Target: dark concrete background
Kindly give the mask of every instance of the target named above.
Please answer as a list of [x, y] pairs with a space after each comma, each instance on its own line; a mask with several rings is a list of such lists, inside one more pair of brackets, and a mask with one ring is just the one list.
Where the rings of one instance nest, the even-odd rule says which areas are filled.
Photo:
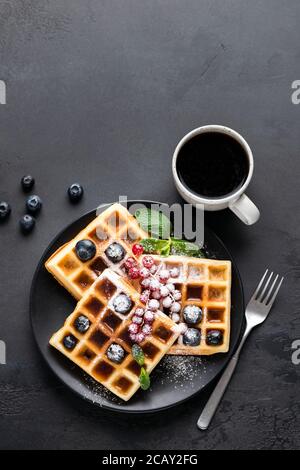
[[[291, 103], [291, 82], [300, 78], [299, 66], [300, 58], [299, 39], [300, 3], [296, 0], [235, 1], [165, 0], [86, 0], [33, 1], [12, 0], [0, 2], [0, 78], [7, 82], [7, 105], [0, 105], [0, 198], [12, 203], [13, 213], [8, 223], [0, 227], [0, 314], [1, 318], [0, 337], [7, 345], [7, 366], [0, 366], [0, 448], [20, 448], [177, 449], [300, 448], [299, 381], [300, 367], [291, 363], [291, 342], [300, 337], [299, 179], [300, 175], [299, 134], [300, 107]], [[31, 333], [28, 312], [28, 297], [33, 272], [43, 250], [56, 233], [78, 216], [102, 202], [114, 201], [120, 193], [136, 199], [157, 199], [171, 203], [180, 200], [174, 188], [171, 175], [171, 158], [175, 144], [190, 128], [209, 123], [225, 124], [239, 130], [252, 146], [255, 159], [255, 173], [249, 192], [263, 213], [260, 222], [251, 227], [245, 226], [227, 212], [207, 216], [207, 221], [226, 243], [237, 261], [248, 299], [266, 265], [286, 276], [284, 287], [268, 321], [254, 333], [244, 350], [239, 367], [209, 431], [201, 434], [196, 428], [196, 421], [207, 396], [201, 396], [176, 409], [148, 418], [109, 415], [85, 403], [64, 388], [50, 372], [37, 351]], [[19, 185], [21, 175], [32, 172], [37, 181], [35, 191], [44, 199], [44, 207], [33, 235], [24, 239], [18, 232], [18, 218], [24, 211], [24, 198]], [[86, 190], [84, 201], [77, 207], [70, 206], [65, 196], [67, 186], [78, 179]]]

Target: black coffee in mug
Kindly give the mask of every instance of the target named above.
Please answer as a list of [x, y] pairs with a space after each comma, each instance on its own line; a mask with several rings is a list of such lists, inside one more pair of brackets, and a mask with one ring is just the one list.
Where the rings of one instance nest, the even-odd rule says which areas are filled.
[[187, 188], [203, 198], [221, 198], [229, 195], [237, 191], [246, 181], [249, 171], [249, 160], [245, 149], [238, 141], [229, 135], [221, 132], [207, 131], [194, 136], [183, 145], [179, 152], [176, 163], [177, 172], [180, 180]]

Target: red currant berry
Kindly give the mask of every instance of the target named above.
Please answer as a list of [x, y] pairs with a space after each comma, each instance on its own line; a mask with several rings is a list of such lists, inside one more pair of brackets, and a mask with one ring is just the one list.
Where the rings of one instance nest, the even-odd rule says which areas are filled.
[[145, 256], [142, 261], [142, 262], [144, 266], [144, 267], [148, 268], [148, 269], [152, 267], [154, 263], [154, 260], [152, 256]]
[[141, 293], [140, 298], [141, 302], [145, 304], [148, 302], [150, 294], [150, 291], [149, 290], [145, 290]]
[[128, 269], [130, 269], [136, 265], [136, 261], [133, 257], [129, 257], [125, 260], [125, 264], [124, 262], [126, 269], [130, 270]]
[[175, 285], [171, 283], [169, 283], [166, 285], [170, 293], [171, 291], [171, 293], [174, 292], [176, 290]]
[[131, 279], [138, 279], [140, 276], [139, 269], [135, 267], [131, 267], [133, 268], [130, 268], [128, 274]]
[[144, 250], [143, 246], [140, 244], [134, 244], [132, 247], [132, 251], [135, 256], [139, 256], [142, 255], [142, 254]]
[[150, 279], [148, 278], [146, 278], [141, 281], [141, 285], [144, 289], [148, 289], [150, 284]]
[[144, 341], [145, 337], [145, 335], [144, 334], [140, 332], [140, 334], [139, 332], [136, 336], [136, 339], [137, 343], [142, 343]]
[[180, 291], [178, 290], [174, 290], [172, 295], [173, 295], [174, 300], [178, 301], [179, 299], [180, 301], [182, 296]]
[[136, 341], [136, 334], [130, 333], [129, 337], [130, 337], [131, 340], [134, 344]]
[[131, 323], [128, 328], [129, 333], [135, 334], [138, 333], [139, 329], [139, 328], [138, 324], [134, 323]]
[[174, 267], [170, 270], [170, 274], [172, 278], [177, 278], [179, 275], [179, 269], [175, 267]]
[[170, 275], [169, 276], [169, 271], [165, 269], [162, 269], [159, 273], [158, 275], [160, 282], [165, 283], [167, 283], [169, 279]]
[[160, 290], [156, 290], [151, 292], [151, 296], [153, 299], [160, 300], [161, 298]]
[[169, 295], [169, 289], [165, 286], [163, 285], [162, 287], [161, 285], [160, 292], [161, 297], [165, 298], [166, 297]]
[[147, 336], [148, 334], [149, 336], [152, 330], [152, 327], [148, 324], [144, 324], [142, 328], [142, 333], [143, 333]]
[[154, 320], [155, 316], [153, 312], [149, 310], [147, 312], [146, 310], [144, 317], [144, 321], [147, 323], [152, 323]]
[[132, 318], [132, 323], [134, 324], [141, 325], [143, 321], [143, 318], [135, 315]]
[[151, 299], [148, 304], [148, 308], [152, 311], [154, 311], [158, 310], [159, 306], [159, 301], [156, 299]]
[[175, 302], [171, 305], [170, 310], [173, 313], [179, 313], [181, 309], [181, 306], [179, 302]]
[[179, 323], [180, 319], [180, 315], [177, 313], [173, 313], [171, 317], [171, 318], [175, 323]]
[[158, 290], [160, 288], [160, 284], [158, 280], [156, 279], [151, 279], [149, 286], [150, 290], [153, 291]]
[[157, 271], [158, 267], [158, 265], [153, 264], [151, 268], [150, 267], [150, 272], [153, 276]]
[[144, 314], [144, 309], [140, 307], [138, 307], [137, 309], [136, 307], [135, 313], [134, 311], [135, 315], [136, 315], [140, 317], [142, 317]]
[[150, 276], [150, 272], [146, 267], [142, 267], [144, 268], [141, 268], [139, 272], [140, 272], [140, 276], [144, 279], [149, 277]]
[[164, 298], [162, 302], [163, 307], [168, 309], [169, 308], [170, 308], [173, 302], [173, 299], [170, 297], [168, 296]]

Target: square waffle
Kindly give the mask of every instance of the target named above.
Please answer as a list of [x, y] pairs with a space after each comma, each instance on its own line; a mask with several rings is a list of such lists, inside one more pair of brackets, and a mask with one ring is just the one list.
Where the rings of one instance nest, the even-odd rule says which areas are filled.
[[[138, 292], [116, 273], [110, 269], [106, 269], [98, 278], [78, 303], [74, 311], [66, 320], [64, 325], [50, 338], [50, 344], [66, 356], [96, 380], [125, 401], [129, 400], [139, 387], [139, 378], [140, 368], [133, 358], [131, 351], [132, 343], [129, 337], [128, 328], [136, 307], [145, 307], [140, 303]], [[145, 367], [149, 374], [166, 353], [177, 338], [179, 334], [178, 328], [172, 320], [161, 312], [157, 312], [152, 328], [152, 332], [141, 344], [145, 357]], [[110, 360], [107, 355], [108, 348], [113, 344], [121, 345], [125, 353], [121, 363]], [[117, 311], [118, 299], [125, 294], [130, 300], [130, 306], [124, 315]], [[79, 332], [76, 323], [79, 316], [84, 316], [87, 322], [85, 332]], [[66, 339], [70, 341], [71, 337], [72, 347], [66, 348], [65, 343]]]
[[[209, 355], [222, 352], [227, 352], [229, 348], [230, 330], [231, 288], [231, 261], [225, 261], [179, 256], [160, 257], [154, 254], [155, 263], [162, 266], [160, 269], [171, 269], [174, 267], [178, 268], [179, 272], [178, 278], [170, 278], [169, 282], [174, 283], [177, 290], [181, 292], [181, 301], [180, 322], [186, 323], [183, 314], [183, 309], [188, 305], [196, 305], [202, 309], [202, 319], [197, 325], [185, 324], [190, 328], [194, 328], [200, 331], [201, 335], [200, 344], [196, 346], [187, 346], [184, 342], [182, 333], [176, 342], [170, 349], [168, 354], [181, 355]], [[216, 345], [208, 344], [208, 334], [213, 331], [218, 331], [222, 339], [220, 343]], [[168, 309], [161, 308], [168, 316], [170, 313]]]
[[[140, 228], [135, 218], [121, 205], [117, 203], [112, 205], [97, 217], [73, 239], [60, 248], [49, 258], [45, 264], [46, 268], [77, 300], [81, 298], [101, 273], [107, 268], [111, 268], [122, 275], [122, 267], [125, 261], [128, 256], [133, 256], [131, 249], [133, 243], [136, 243], [143, 238], [147, 238], [148, 234]], [[96, 245], [96, 254], [90, 261], [84, 262], [77, 257], [75, 250], [75, 246], [77, 242], [85, 239], [91, 240]], [[106, 255], [106, 249], [115, 241], [124, 248], [124, 255], [121, 261], [116, 263], [112, 262]]]

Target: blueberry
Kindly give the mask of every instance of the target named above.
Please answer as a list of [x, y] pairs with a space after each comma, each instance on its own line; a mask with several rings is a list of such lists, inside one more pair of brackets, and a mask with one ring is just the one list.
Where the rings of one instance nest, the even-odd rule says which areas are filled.
[[24, 234], [26, 234], [30, 233], [33, 229], [35, 225], [35, 219], [33, 216], [26, 214], [21, 218], [19, 222], [21, 230]]
[[109, 360], [118, 364], [119, 364], [123, 361], [125, 356], [125, 352], [123, 348], [119, 344], [113, 343], [109, 346], [109, 347], [106, 352], [106, 354]]
[[77, 339], [71, 334], [66, 336], [63, 339], [63, 345], [64, 345], [66, 349], [73, 350], [77, 343]]
[[194, 328], [188, 328], [184, 334], [183, 337], [183, 344], [187, 346], [193, 346], [191, 347], [197, 346], [200, 344], [201, 336], [201, 334], [199, 330]]
[[188, 323], [192, 324], [196, 324], [200, 322], [202, 319], [202, 310], [199, 306], [195, 305], [186, 305], [184, 309], [183, 310], [183, 314], [184, 320]]
[[219, 330], [209, 330], [206, 337], [206, 342], [208, 345], [217, 346], [223, 343], [223, 333]]
[[92, 241], [88, 239], [84, 239], [76, 243], [75, 249], [77, 256], [80, 260], [84, 262], [89, 260], [93, 258], [95, 256], [96, 252], [96, 246]]
[[36, 195], [32, 195], [28, 197], [26, 203], [26, 207], [29, 212], [33, 214], [36, 214], [41, 210], [42, 206], [42, 201], [40, 197]]
[[125, 255], [125, 251], [123, 247], [123, 246], [118, 243], [115, 242], [110, 245], [109, 245], [105, 251], [105, 253], [109, 260], [113, 262], [113, 263], [117, 263], [121, 261], [124, 257]]
[[77, 202], [82, 198], [84, 191], [82, 186], [78, 183], [73, 183], [68, 189], [68, 195], [71, 202]]
[[30, 175], [25, 175], [27, 176], [23, 176], [21, 180], [21, 184], [24, 192], [26, 192], [30, 191], [33, 187], [35, 183], [35, 182], [34, 178]]
[[132, 300], [125, 294], [120, 294], [115, 298], [113, 302], [113, 306], [116, 312], [124, 315], [130, 311], [132, 307]]
[[90, 322], [88, 318], [84, 315], [81, 315], [77, 317], [74, 323], [74, 326], [78, 332], [83, 333], [84, 333], [88, 330], [90, 326]]
[[2, 221], [8, 218], [11, 212], [11, 208], [9, 204], [7, 202], [3, 201], [4, 202], [0, 202], [0, 221]]

